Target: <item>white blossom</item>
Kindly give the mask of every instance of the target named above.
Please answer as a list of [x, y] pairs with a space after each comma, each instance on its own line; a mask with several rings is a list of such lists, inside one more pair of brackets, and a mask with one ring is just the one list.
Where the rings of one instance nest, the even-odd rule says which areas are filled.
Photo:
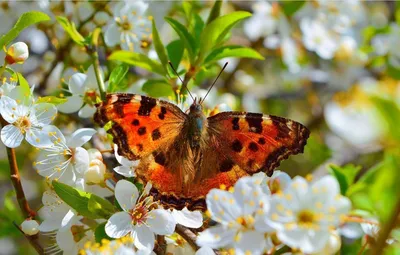
[[25, 234], [30, 235], [34, 235], [38, 233], [39, 231], [39, 225], [37, 221], [35, 220], [30, 220], [28, 219], [21, 223], [21, 229]]
[[15, 63], [20, 64], [24, 63], [27, 58], [29, 57], [29, 53], [28, 46], [23, 42], [18, 42], [13, 44], [7, 49], [6, 53], [6, 57], [5, 59], [6, 63], [10, 65]]
[[[123, 210], [112, 215], [108, 220], [105, 227], [105, 230], [108, 236], [115, 238], [119, 238], [130, 235], [134, 241], [134, 245], [140, 250], [145, 250], [150, 251], [154, 249], [155, 234], [162, 235], [172, 234], [174, 231], [176, 223], [173, 217], [168, 211], [161, 209], [153, 209], [152, 204], [153, 206], [152, 198], [150, 197], [143, 198], [141, 195], [139, 198], [139, 191], [133, 183], [125, 180], [121, 180], [117, 182], [115, 189], [115, 195], [116, 199]], [[148, 190], [147, 186], [144, 190]]]

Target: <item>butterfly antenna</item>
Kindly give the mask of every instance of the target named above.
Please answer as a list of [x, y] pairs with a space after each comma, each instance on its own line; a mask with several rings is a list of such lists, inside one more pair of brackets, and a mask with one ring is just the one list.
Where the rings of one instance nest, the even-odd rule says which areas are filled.
[[208, 90], [206, 94], [202, 100], [203, 101], [199, 102], [199, 104], [203, 103], [209, 93], [222, 73], [228, 64], [228, 62], [226, 62], [216, 78]]
[[[178, 73], [174, 67], [173, 66], [171, 61], [168, 61], [168, 62], [170, 66], [177, 76], [181, 82], [183, 85], [184, 83], [182, 79], [181, 79]], [[188, 86], [185, 86], [188, 92], [188, 93], [192, 99], [194, 102], [195, 100], [193, 96], [187, 87]]]

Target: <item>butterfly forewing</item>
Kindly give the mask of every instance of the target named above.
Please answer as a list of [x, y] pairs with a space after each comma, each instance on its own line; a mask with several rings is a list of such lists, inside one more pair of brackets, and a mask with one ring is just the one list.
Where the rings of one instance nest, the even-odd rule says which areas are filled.
[[302, 152], [309, 136], [309, 130], [300, 123], [280, 117], [255, 113], [235, 112], [223, 112], [208, 118], [208, 130], [210, 137], [214, 137], [215, 148], [217, 149], [228, 158], [225, 162], [225, 169], [219, 169], [227, 171], [230, 166], [238, 165], [249, 174], [263, 171], [270, 175], [279, 164], [281, 160], [285, 159], [290, 155], [296, 154]]
[[118, 145], [118, 153], [123, 156], [131, 160], [140, 159], [149, 155], [160, 148], [173, 143], [180, 132], [185, 122], [186, 116], [178, 107], [170, 103], [152, 98], [133, 94], [124, 94], [108, 94], [106, 100], [98, 105], [95, 115], [95, 121], [104, 126], [111, 121], [110, 127], [106, 132], [112, 134], [114, 143]]

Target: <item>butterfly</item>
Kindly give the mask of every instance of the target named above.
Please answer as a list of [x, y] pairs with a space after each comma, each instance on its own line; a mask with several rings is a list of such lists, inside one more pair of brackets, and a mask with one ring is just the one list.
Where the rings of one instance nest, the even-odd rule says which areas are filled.
[[107, 95], [106, 100], [96, 106], [95, 121], [101, 125], [111, 127], [106, 131], [113, 136], [113, 142], [118, 145], [118, 153], [130, 160], [141, 160], [135, 172], [142, 183], [152, 182], [150, 194], [163, 205], [168, 208], [182, 209], [186, 207], [190, 210], [206, 210], [205, 197], [212, 188], [218, 188], [222, 185], [229, 187], [233, 186], [238, 179], [262, 171], [271, 176], [275, 168], [290, 155], [302, 152], [310, 133], [306, 127], [299, 123], [285, 118], [257, 113], [241, 112], [237, 111], [229, 112], [221, 112], [207, 118], [203, 112], [201, 100], [194, 100], [186, 114], [177, 106], [166, 101], [136, 94], [117, 93]]

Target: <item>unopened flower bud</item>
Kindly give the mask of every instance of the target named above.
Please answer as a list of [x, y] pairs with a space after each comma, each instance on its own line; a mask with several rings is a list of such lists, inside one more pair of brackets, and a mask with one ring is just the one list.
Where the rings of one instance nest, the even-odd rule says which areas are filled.
[[34, 235], [38, 233], [39, 231], [39, 225], [37, 221], [33, 220], [30, 220], [26, 219], [21, 225], [21, 230], [27, 235]]
[[20, 64], [24, 63], [25, 60], [29, 57], [29, 53], [28, 46], [23, 42], [18, 42], [11, 45], [6, 52], [6, 56], [5, 59], [6, 63], [10, 65], [15, 63]]
[[100, 183], [104, 181], [104, 177], [106, 170], [106, 168], [103, 162], [99, 160], [95, 159], [90, 162], [90, 164], [89, 168], [85, 173], [85, 181], [91, 183]]
[[110, 17], [106, 12], [97, 12], [94, 17], [94, 21], [96, 25], [101, 26], [102, 26], [106, 25]]
[[92, 161], [95, 159], [100, 160], [98, 161], [103, 161], [102, 155], [100, 151], [96, 149], [92, 148], [87, 150], [89, 154], [89, 160]]

